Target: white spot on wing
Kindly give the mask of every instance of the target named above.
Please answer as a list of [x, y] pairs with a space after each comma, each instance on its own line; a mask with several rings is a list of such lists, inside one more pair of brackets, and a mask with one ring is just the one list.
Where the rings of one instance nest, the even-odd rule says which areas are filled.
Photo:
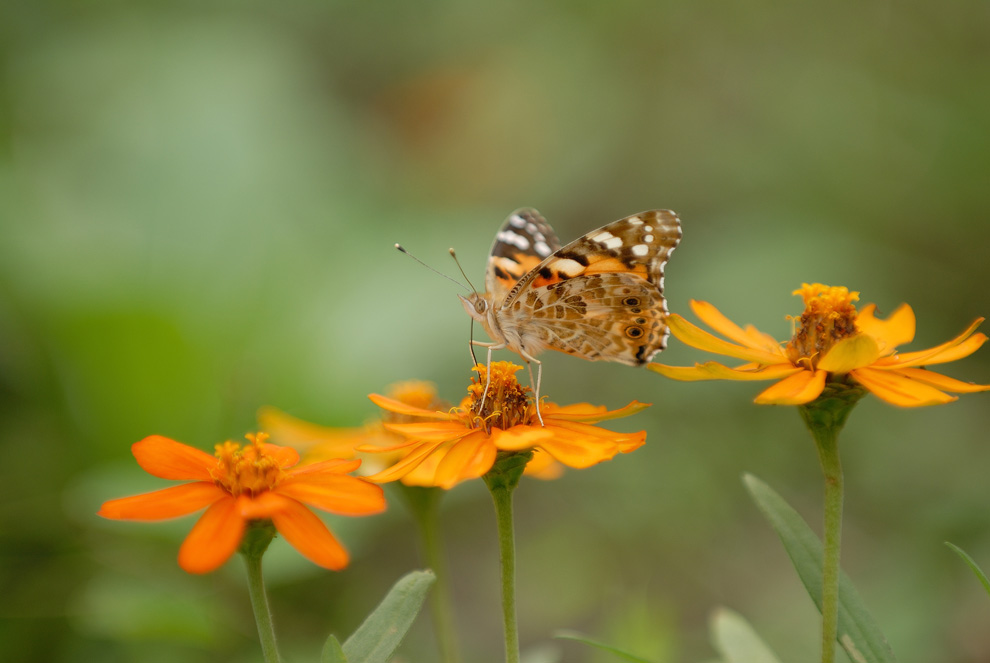
[[519, 215], [514, 214], [510, 217], [509, 221], [510, 225], [520, 228], [526, 225], [527, 222]]
[[556, 260], [552, 263], [552, 268], [560, 272], [569, 277], [572, 277], [582, 273], [584, 271], [584, 267], [576, 261], [569, 259], [562, 259]]
[[540, 257], [545, 257], [549, 256], [552, 252], [549, 246], [543, 241], [537, 241], [534, 246], [535, 250]]
[[635, 217], [630, 219], [629, 218], [629, 223], [636, 226], [641, 225], [644, 223], [639, 217]]
[[524, 251], [529, 249], [530, 243], [528, 239], [522, 235], [510, 230], [504, 230], [499, 233], [497, 237], [498, 241], [514, 246], [519, 249]]
[[640, 257], [645, 256], [649, 253], [649, 247], [643, 243], [638, 245], [634, 246], [631, 250], [633, 254]]
[[604, 242], [605, 247], [611, 249], [615, 249], [620, 248], [623, 244], [623, 240], [619, 237], [614, 237], [614, 236]]
[[654, 236], [651, 234], [646, 234], [643, 239], [644, 241], [649, 243], [654, 241]]
[[591, 238], [593, 241], [600, 242], [605, 242], [615, 237], [608, 231], [604, 231]]
[[648, 226], [644, 226], [643, 231], [647, 233], [649, 233], [653, 231], [653, 229], [651, 226], [647, 225]]

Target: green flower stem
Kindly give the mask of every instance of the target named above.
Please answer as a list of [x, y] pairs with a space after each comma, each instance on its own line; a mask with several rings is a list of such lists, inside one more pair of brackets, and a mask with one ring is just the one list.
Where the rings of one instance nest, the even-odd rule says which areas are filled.
[[512, 501], [512, 492], [518, 483], [527, 462], [532, 456], [532, 452], [520, 453], [509, 453], [501, 452], [492, 468], [484, 477], [493, 498], [496, 516], [500, 555], [503, 611], [505, 639], [506, 663], [519, 663], [520, 655], [515, 596], [515, 555]]
[[436, 582], [430, 597], [431, 614], [441, 662], [446, 663], [460, 663], [460, 657], [454, 625], [450, 586], [450, 576], [443, 549], [439, 524], [439, 507], [445, 491], [438, 487], [423, 487], [400, 485], [400, 489], [416, 519], [420, 534], [423, 558], [426, 564], [436, 574]]
[[838, 435], [853, 407], [866, 392], [861, 388], [844, 382], [830, 382], [817, 400], [798, 408], [815, 441], [825, 482], [824, 491], [824, 548], [822, 584], [822, 663], [834, 663], [838, 626], [838, 588], [840, 568], [840, 551], [844, 485], [838, 446]]
[[245, 562], [247, 573], [249, 593], [256, 622], [265, 663], [280, 663], [272, 617], [262, 574], [262, 560], [264, 553], [275, 534], [275, 530], [270, 521], [253, 521], [245, 533], [239, 550]]
[[834, 663], [838, 621], [838, 585], [844, 485], [842, 469], [838, 450], [836, 430], [830, 428], [816, 428], [812, 430], [814, 436], [825, 481], [824, 494], [824, 545], [822, 607], [822, 663]]

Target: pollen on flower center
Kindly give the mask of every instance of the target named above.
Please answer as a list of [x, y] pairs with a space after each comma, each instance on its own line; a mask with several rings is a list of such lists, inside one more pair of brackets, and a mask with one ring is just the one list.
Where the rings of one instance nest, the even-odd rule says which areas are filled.
[[522, 368], [510, 362], [501, 361], [491, 363], [491, 381], [485, 394], [487, 379], [487, 368], [480, 363], [472, 369], [478, 373], [478, 379], [472, 378], [472, 383], [468, 388], [468, 402], [465, 407], [470, 412], [473, 419], [478, 420], [488, 429], [495, 427], [505, 430], [520, 424], [529, 423], [531, 400], [528, 388], [521, 386], [514, 374]]
[[230, 441], [215, 445], [215, 454], [218, 459], [217, 469], [210, 472], [215, 483], [235, 497], [244, 494], [255, 496], [276, 487], [284, 474], [277, 459], [265, 452], [263, 444], [269, 435], [265, 433], [245, 435], [251, 444], [242, 448], [241, 444]]
[[804, 285], [792, 293], [804, 297], [805, 309], [798, 322], [798, 326], [792, 338], [786, 347], [788, 358], [796, 365], [803, 365], [814, 369], [819, 361], [837, 341], [859, 333], [855, 324], [857, 312], [853, 302], [859, 300], [859, 292], [851, 292], [845, 287], [832, 287], [817, 283]]

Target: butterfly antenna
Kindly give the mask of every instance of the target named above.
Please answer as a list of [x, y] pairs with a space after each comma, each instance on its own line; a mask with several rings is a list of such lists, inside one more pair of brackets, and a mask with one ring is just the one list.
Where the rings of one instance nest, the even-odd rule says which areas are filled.
[[410, 253], [402, 246], [396, 242], [395, 248], [404, 254], [408, 256], [431, 271], [463, 288], [464, 288], [470, 291], [474, 288], [466, 285], [447, 275], [440, 272], [427, 264]]
[[449, 252], [462, 275], [470, 287], [472, 291], [476, 290], [460, 264], [454, 249], [450, 247]]

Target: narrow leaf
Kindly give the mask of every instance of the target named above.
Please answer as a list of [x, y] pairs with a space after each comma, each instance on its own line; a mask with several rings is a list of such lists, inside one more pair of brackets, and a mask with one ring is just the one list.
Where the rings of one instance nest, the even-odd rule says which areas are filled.
[[759, 637], [745, 619], [738, 614], [726, 608], [719, 608], [713, 613], [710, 626], [713, 645], [722, 657], [725, 663], [781, 663], [769, 648]]
[[580, 642], [614, 654], [623, 660], [635, 663], [652, 663], [652, 662], [609, 645], [595, 641], [577, 632], [562, 630], [554, 633], [555, 638], [572, 640]]
[[[751, 496], [780, 538], [804, 586], [820, 611], [822, 602], [823, 547], [819, 539], [794, 509], [766, 484], [748, 473], [744, 478], [744, 483]], [[844, 573], [840, 573], [839, 590], [838, 641], [854, 663], [894, 663], [896, 659], [886, 639], [860, 598], [851, 581]]]
[[378, 606], [344, 644], [342, 649], [348, 663], [385, 663], [398, 646], [418, 613], [430, 588], [436, 579], [432, 571], [412, 571], [397, 582]]
[[331, 634], [327, 639], [322, 650], [321, 663], [347, 663], [347, 658], [344, 653], [339, 642], [335, 636]]
[[990, 594], [990, 580], [973, 559], [959, 547], [949, 542], [945, 542], [946, 545], [960, 556], [972, 570], [983, 585], [989, 596]]

